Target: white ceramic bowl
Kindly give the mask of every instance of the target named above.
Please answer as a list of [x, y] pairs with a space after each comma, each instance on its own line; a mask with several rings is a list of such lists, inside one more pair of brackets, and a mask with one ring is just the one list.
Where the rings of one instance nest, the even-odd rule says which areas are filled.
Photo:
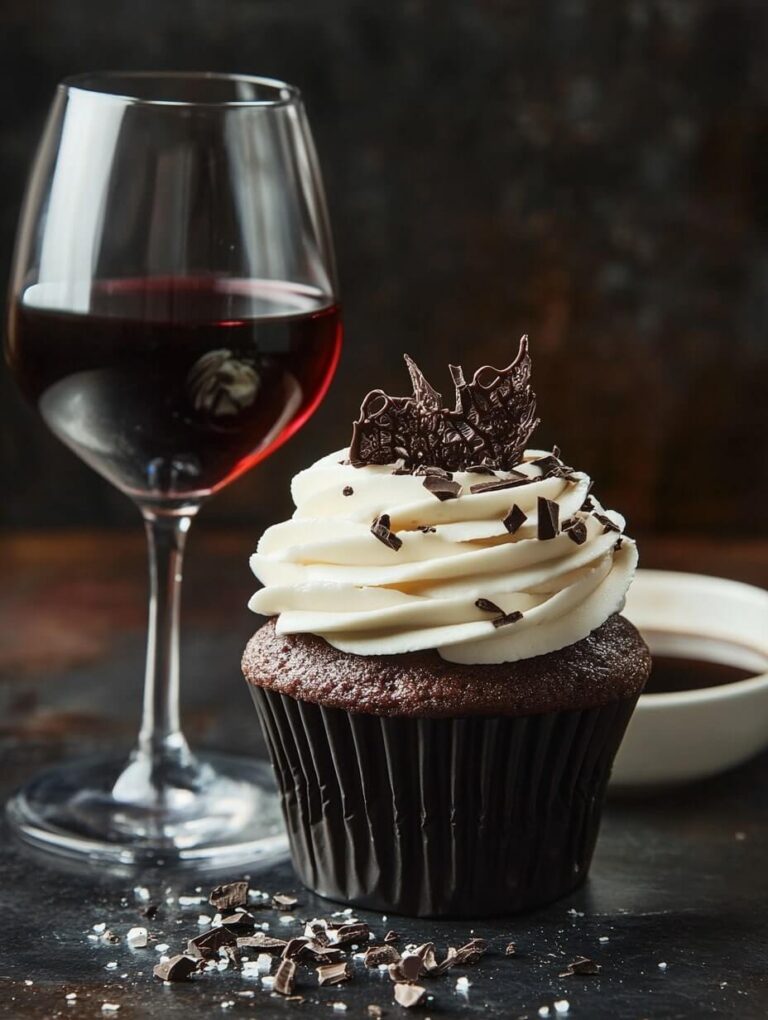
[[669, 571], [639, 570], [629, 593], [624, 614], [639, 628], [653, 653], [732, 665], [755, 674], [749, 678], [724, 685], [677, 692], [642, 694], [614, 764], [611, 786], [625, 788], [650, 787], [704, 778], [736, 766], [768, 747], [768, 592], [754, 586], [715, 577]]

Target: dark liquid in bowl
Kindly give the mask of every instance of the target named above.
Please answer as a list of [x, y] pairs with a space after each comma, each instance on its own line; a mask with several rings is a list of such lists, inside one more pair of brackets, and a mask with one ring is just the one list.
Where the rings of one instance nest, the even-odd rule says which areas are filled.
[[755, 671], [748, 671], [738, 667], [700, 660], [665, 656], [654, 656], [651, 675], [646, 686], [644, 693], [654, 693], [677, 692], [719, 686], [737, 682], [755, 675]]

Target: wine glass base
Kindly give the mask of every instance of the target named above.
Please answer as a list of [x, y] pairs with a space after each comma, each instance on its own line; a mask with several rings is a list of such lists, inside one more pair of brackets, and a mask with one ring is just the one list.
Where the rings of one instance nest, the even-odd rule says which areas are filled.
[[70, 858], [123, 865], [162, 864], [203, 868], [268, 864], [284, 858], [288, 852], [284, 824], [271, 770], [266, 763], [217, 754], [195, 754], [194, 782], [176, 784], [159, 799], [131, 800], [125, 758], [92, 759], [60, 767], [37, 776], [13, 796], [7, 806], [8, 819], [19, 837], [36, 847]]

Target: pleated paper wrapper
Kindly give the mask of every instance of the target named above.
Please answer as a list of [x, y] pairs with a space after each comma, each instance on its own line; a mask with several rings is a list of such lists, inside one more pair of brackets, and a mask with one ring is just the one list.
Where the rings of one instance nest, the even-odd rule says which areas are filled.
[[625, 699], [602, 707], [522, 717], [469, 717], [452, 719], [372, 716], [328, 708], [249, 685], [259, 714], [278, 781], [295, 869], [305, 886], [330, 899], [386, 912], [422, 917], [480, 917], [525, 911], [568, 894], [585, 880], [599, 829], [600, 816], [611, 766], [637, 698]]

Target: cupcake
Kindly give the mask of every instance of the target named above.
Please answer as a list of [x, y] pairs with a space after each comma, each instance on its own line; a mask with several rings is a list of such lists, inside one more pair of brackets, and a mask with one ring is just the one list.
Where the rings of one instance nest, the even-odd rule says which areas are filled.
[[250, 640], [242, 661], [277, 776], [295, 867], [305, 886], [334, 900], [412, 916], [479, 916], [523, 911], [564, 896], [583, 882], [589, 869], [611, 764], [651, 665], [648, 650], [633, 625], [619, 615], [637, 563], [636, 543], [624, 535], [624, 519], [591, 496], [589, 476], [566, 465], [558, 452], [527, 448], [538, 422], [525, 337], [515, 360], [507, 369], [481, 368], [468, 383], [461, 369], [451, 365], [456, 400], [450, 410], [408, 357], [414, 395], [394, 398], [376, 390], [365, 398], [348, 448], [321, 459], [292, 480], [295, 514], [266, 531], [250, 564], [262, 585], [249, 608], [270, 618]]

